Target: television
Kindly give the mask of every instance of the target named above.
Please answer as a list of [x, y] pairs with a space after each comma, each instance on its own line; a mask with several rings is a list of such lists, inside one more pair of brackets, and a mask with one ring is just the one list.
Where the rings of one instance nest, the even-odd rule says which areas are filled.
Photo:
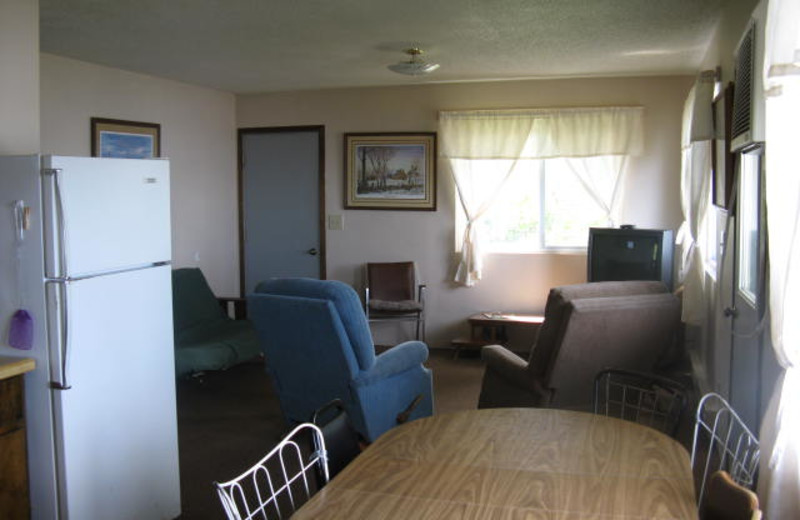
[[655, 280], [664, 282], [672, 291], [673, 277], [673, 230], [639, 229], [629, 226], [623, 226], [619, 228], [590, 228], [588, 250], [587, 267], [588, 271], [587, 275], [588, 281]]

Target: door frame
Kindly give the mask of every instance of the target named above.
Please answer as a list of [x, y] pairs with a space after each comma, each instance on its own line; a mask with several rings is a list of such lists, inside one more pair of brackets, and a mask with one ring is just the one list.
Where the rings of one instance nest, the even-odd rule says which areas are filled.
[[325, 191], [325, 125], [309, 125], [304, 126], [253, 127], [237, 129], [237, 177], [239, 236], [239, 270], [240, 296], [244, 298], [245, 276], [245, 224], [243, 182], [244, 169], [243, 152], [243, 139], [244, 135], [309, 132], [316, 132], [318, 140], [318, 182], [319, 198], [318, 202], [319, 252], [320, 261], [319, 278], [323, 281], [327, 276], [326, 234]]

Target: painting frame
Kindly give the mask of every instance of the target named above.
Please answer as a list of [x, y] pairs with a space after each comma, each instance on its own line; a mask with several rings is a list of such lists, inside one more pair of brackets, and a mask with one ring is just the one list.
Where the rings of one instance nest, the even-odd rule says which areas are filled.
[[161, 124], [114, 119], [91, 117], [91, 157], [106, 157], [140, 159], [147, 158], [157, 158], [161, 156]]
[[384, 210], [436, 211], [437, 206], [436, 194], [437, 186], [437, 132], [398, 132], [386, 133], [375, 132], [371, 133], [344, 133], [344, 209]]
[[735, 166], [735, 156], [730, 149], [732, 138], [732, 119], [734, 84], [729, 82], [714, 99], [712, 105], [714, 124], [714, 136], [712, 156], [712, 204], [723, 209], [729, 209], [734, 186]]

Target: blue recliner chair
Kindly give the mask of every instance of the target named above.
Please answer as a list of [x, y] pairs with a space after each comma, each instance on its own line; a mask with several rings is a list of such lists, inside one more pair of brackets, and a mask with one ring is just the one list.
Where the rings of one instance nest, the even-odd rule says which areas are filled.
[[271, 377], [287, 422], [308, 422], [315, 411], [335, 398], [341, 399], [356, 429], [370, 442], [397, 424], [399, 415], [403, 414], [410, 420], [431, 415], [433, 411], [431, 371], [422, 365], [428, 355], [427, 345], [418, 341], [404, 342], [376, 357], [370, 330], [359, 298], [351, 287], [341, 282], [296, 278], [263, 281], [248, 298], [249, 315], [255, 326]]

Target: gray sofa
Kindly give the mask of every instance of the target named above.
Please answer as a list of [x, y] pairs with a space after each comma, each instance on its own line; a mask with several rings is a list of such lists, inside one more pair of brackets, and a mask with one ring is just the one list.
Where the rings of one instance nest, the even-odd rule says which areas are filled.
[[639, 281], [601, 282], [558, 287], [551, 290], [546, 304], [544, 321], [535, 344], [527, 361], [499, 345], [486, 346], [481, 350], [486, 367], [478, 404], [479, 408], [504, 407], [545, 407], [586, 410], [591, 408], [594, 377], [600, 370], [611, 367], [650, 372], [668, 356], [674, 356], [675, 343], [680, 324], [680, 302], [661, 282]]

